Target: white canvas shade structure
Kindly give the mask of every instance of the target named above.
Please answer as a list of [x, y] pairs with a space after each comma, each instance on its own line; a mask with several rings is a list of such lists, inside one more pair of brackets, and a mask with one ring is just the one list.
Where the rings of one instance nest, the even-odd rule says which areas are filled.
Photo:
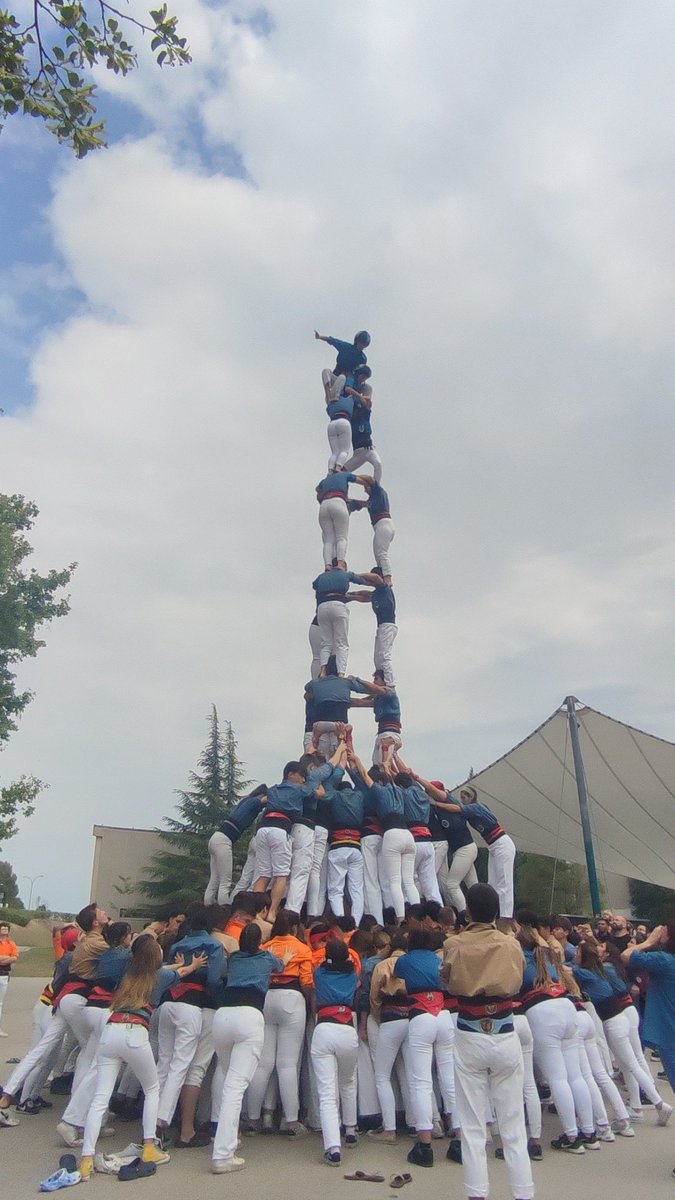
[[[610, 872], [675, 889], [675, 744], [629, 726], [569, 697], [575, 715], [587, 795], [591, 834], [598, 875]], [[567, 701], [531, 734], [502, 757], [466, 781], [476, 788], [479, 800], [488, 803], [520, 849], [574, 863], [587, 864]], [[457, 797], [462, 784], [452, 790]]]

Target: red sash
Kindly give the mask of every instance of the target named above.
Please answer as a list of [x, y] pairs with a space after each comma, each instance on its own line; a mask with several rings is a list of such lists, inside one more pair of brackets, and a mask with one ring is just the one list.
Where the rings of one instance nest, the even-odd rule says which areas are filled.
[[427, 840], [431, 840], [431, 833], [428, 827], [422, 824], [416, 824], [409, 827], [411, 833], [416, 841]]
[[317, 1009], [317, 1024], [326, 1021], [343, 1025], [352, 1025], [353, 1017], [353, 1010], [347, 1006], [341, 1005], [330, 1005]]
[[172, 1001], [177, 1002], [183, 1001], [186, 996], [191, 993], [195, 996], [205, 993], [205, 988], [202, 984], [191, 982], [181, 982], [168, 989], [168, 993]]
[[437, 1017], [444, 1007], [445, 997], [443, 992], [439, 991], [410, 992], [412, 1002], [411, 1017], [424, 1013], [428, 1013]]

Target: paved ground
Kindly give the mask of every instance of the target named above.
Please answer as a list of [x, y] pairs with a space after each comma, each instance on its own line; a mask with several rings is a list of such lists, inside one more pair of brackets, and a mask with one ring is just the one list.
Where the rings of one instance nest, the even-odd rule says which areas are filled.
[[[353, 1200], [359, 1200], [364, 1187], [343, 1180], [343, 1172], [357, 1169], [384, 1174], [387, 1181], [392, 1173], [410, 1170], [414, 1181], [403, 1193], [407, 1200], [433, 1200], [447, 1192], [461, 1200], [463, 1189], [461, 1168], [444, 1160], [445, 1143], [434, 1142], [438, 1161], [432, 1170], [409, 1168], [405, 1161], [408, 1139], [394, 1147], [375, 1146], [363, 1138], [358, 1147], [348, 1154], [342, 1171], [332, 1170], [322, 1164], [320, 1139], [314, 1135], [293, 1144], [278, 1136], [244, 1140], [242, 1149], [247, 1161], [246, 1170], [230, 1176], [211, 1176], [209, 1150], [175, 1151], [171, 1163], [159, 1169], [155, 1177], [136, 1183], [145, 1198], [208, 1200], [233, 1193], [241, 1200], [289, 1199], [294, 1193], [323, 1200], [347, 1200], [354, 1190]], [[670, 1174], [675, 1162], [675, 1118], [667, 1129], [655, 1128], [653, 1113], [632, 1140], [620, 1139], [580, 1158], [547, 1151], [543, 1162], [534, 1165], [537, 1196], [553, 1200], [675, 1200], [675, 1181]], [[26, 1200], [38, 1191], [40, 1180], [56, 1169], [63, 1148], [54, 1129], [66, 1101], [55, 1096], [55, 1110], [37, 1117], [23, 1117], [18, 1128], [0, 1130], [2, 1196], [12, 1200]], [[30, 1011], [42, 984], [36, 979], [13, 979], [9, 988], [2, 1024], [10, 1036], [0, 1041], [0, 1079], [6, 1080], [12, 1068], [5, 1065], [7, 1058], [22, 1055], [30, 1041]], [[117, 1178], [96, 1175], [86, 1188], [99, 1200], [119, 1196]], [[503, 1163], [491, 1162], [492, 1200], [510, 1200]], [[134, 1125], [122, 1124], [116, 1137], [100, 1144], [105, 1151], [120, 1149], [139, 1134]], [[385, 1184], [363, 1185], [374, 1200], [399, 1196]], [[545, 1116], [544, 1145], [559, 1132], [552, 1117]], [[671, 1089], [664, 1083], [664, 1098], [673, 1101]]]

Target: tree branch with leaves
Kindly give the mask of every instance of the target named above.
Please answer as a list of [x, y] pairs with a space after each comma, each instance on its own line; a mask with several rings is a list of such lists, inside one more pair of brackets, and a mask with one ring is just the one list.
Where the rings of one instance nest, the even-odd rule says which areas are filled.
[[149, 12], [147, 20], [142, 20], [101, 0], [33, 0], [31, 20], [23, 25], [12, 12], [0, 9], [0, 122], [19, 112], [41, 118], [59, 141], [70, 145], [79, 159], [92, 150], [105, 146], [105, 121], [97, 117], [96, 86], [88, 75], [98, 63], [117, 74], [126, 75], [137, 66], [137, 56], [131, 43], [126, 40], [126, 28], [130, 26], [151, 37], [150, 47], [160, 67], [189, 64], [191, 59], [186, 39], [178, 35], [177, 18], [169, 14], [166, 4]]

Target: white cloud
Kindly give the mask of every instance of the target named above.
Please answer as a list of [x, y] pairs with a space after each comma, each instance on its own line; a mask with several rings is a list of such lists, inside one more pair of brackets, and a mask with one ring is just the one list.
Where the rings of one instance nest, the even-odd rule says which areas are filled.
[[[91, 823], [156, 824], [197, 759], [211, 701], [233, 722], [250, 775], [271, 780], [300, 741], [312, 579], [322, 565], [313, 489], [327, 457], [318, 371], [331, 359], [311, 338], [314, 325], [343, 337], [371, 327], [376, 431], [397, 526], [394, 548], [400, 621], [396, 655], [410, 755], [451, 780], [497, 756], [570, 693], [667, 737], [672, 727], [672, 408], [670, 392], [673, 257], [671, 148], [673, 131], [669, 45], [674, 17], [663, 8], [642, 13], [645, 61], [634, 60], [635, 23], [626, 4], [528, 6], [421, 3], [270, 4], [273, 32], [264, 39], [231, 18], [256, 6], [217, 9], [192, 1], [179, 9], [196, 54], [190, 70], [100, 82], [139, 105], [157, 129], [78, 164], [61, 162], [50, 215], [56, 247], [86, 301], [84, 312], [45, 337], [32, 356], [35, 406], [2, 424], [2, 487], [34, 497], [42, 511], [34, 537], [40, 566], [78, 560], [71, 616], [49, 631], [47, 648], [22, 674], [38, 693], [3, 761], [6, 773], [32, 769], [52, 782], [38, 815], [5, 850], [19, 871], [41, 868], [51, 903], [78, 904], [87, 889]], [[352, 612], [352, 667], [369, 670], [372, 634], [368, 611]], [[230, 142], [242, 156], [249, 181], [221, 175], [209, 155]], [[372, 562], [366, 519], [353, 521], [350, 562], [359, 568]], [[360, 742], [369, 743], [372, 717], [359, 715]]]

